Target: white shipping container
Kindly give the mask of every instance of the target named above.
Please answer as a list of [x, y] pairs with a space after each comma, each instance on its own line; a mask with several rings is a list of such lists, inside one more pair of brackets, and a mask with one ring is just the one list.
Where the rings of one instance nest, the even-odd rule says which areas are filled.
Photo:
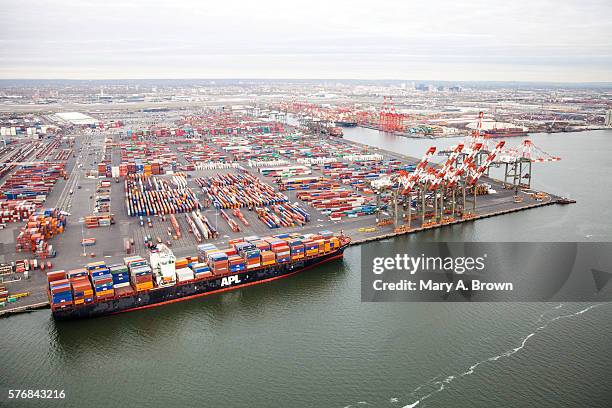
[[180, 283], [181, 282], [194, 279], [194, 274], [191, 268], [181, 268], [176, 270], [177, 279]]

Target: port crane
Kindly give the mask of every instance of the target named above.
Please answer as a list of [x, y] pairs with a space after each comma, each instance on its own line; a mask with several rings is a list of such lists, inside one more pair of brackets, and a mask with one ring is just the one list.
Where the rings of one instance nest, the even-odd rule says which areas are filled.
[[[505, 166], [505, 175], [504, 184], [515, 188], [517, 197], [519, 188], [530, 188], [532, 163], [557, 161], [561, 158], [549, 154], [538, 147], [529, 139], [522, 141], [517, 147], [508, 147], [505, 141], [499, 141], [492, 149], [489, 144], [489, 138], [482, 132], [484, 115], [481, 111], [475, 128], [463, 142], [438, 153], [447, 156], [446, 161], [440, 165], [430, 165], [431, 160], [436, 151], [436, 147], [430, 147], [411, 173], [403, 169], [395, 174], [379, 178], [371, 182], [371, 186], [377, 191], [377, 204], [380, 213], [382, 198], [390, 200], [387, 207], [393, 214], [393, 219], [383, 220], [377, 219], [378, 225], [394, 224], [396, 233], [409, 230], [414, 217], [420, 218], [421, 227], [453, 222], [457, 216], [466, 219], [474, 218], [476, 211], [477, 195], [488, 193], [488, 186], [478, 183], [483, 175], [488, 175], [491, 167]], [[400, 225], [400, 212], [404, 209], [401, 219], [408, 223]], [[390, 111], [385, 104], [383, 111]]]
[[[426, 211], [422, 211], [422, 224], [428, 225], [430, 224], [447, 223], [455, 220], [455, 214], [460, 213], [463, 217], [466, 206], [466, 189], [468, 186], [466, 182], [461, 183], [470, 173], [475, 168], [485, 171], [489, 164], [477, 167], [474, 160], [481, 153], [483, 145], [476, 141], [467, 152], [463, 154], [463, 145], [459, 144], [453, 149], [441, 171], [436, 174], [429, 182], [428, 190], [431, 192], [432, 200], [430, 207], [433, 215], [429, 221], [425, 221], [426, 215]], [[422, 207], [425, 208], [425, 197], [422, 197]], [[446, 218], [445, 214], [450, 214]], [[460, 162], [457, 161], [461, 158]]]
[[[486, 156], [490, 153], [491, 149], [489, 145], [489, 138], [484, 134], [483, 130], [484, 111], [479, 111], [477, 118], [476, 127], [467, 135], [465, 137], [462, 144], [465, 146], [460, 153], [459, 157], [457, 159], [458, 162], [462, 162], [468, 155], [471, 155], [479, 167], [484, 161]], [[457, 146], [455, 146], [450, 149], [442, 150], [438, 151], [438, 155], [443, 156], [447, 156], [451, 155]], [[475, 156], [471, 153], [476, 149]]]
[[[390, 191], [392, 196], [394, 224], [398, 226], [398, 208], [400, 201], [405, 202], [407, 197], [408, 207], [410, 212], [410, 201], [411, 193], [414, 188], [427, 171], [428, 164], [435, 153], [436, 147], [430, 147], [417, 165], [412, 173], [402, 170], [400, 172], [387, 176], [382, 177], [371, 182], [371, 186], [377, 191], [377, 206], [380, 212], [381, 204], [381, 194]], [[380, 220], [376, 221], [381, 225], [387, 224], [388, 220]]]
[[[476, 201], [477, 193], [476, 186], [478, 181], [485, 173], [501, 152], [506, 142], [502, 140], [503, 141], [498, 142], [495, 148], [489, 153], [484, 162], [484, 163], [477, 167], [473, 162], [468, 165], [468, 173], [465, 179], [466, 184], [472, 191], [472, 207], [467, 214], [462, 215], [465, 218], [474, 216], [476, 211]], [[465, 189], [464, 187], [463, 196], [464, 202], [463, 209], [466, 210], [465, 201]]]
[[[454, 148], [440, 171], [431, 171], [432, 177], [426, 180], [426, 189], [429, 194], [429, 208], [425, 206], [427, 202], [424, 193], [421, 197], [423, 210], [421, 214], [423, 227], [440, 223], [448, 223], [454, 221], [456, 216], [460, 216], [465, 219], [472, 217], [476, 207], [477, 183], [482, 175], [484, 175], [504, 146], [504, 142], [500, 141], [493, 151], [486, 153], [486, 157], [480, 166], [475, 159], [483, 153], [483, 144], [476, 141], [463, 156], [463, 145], [459, 145]], [[470, 213], [467, 209], [467, 197], [470, 192], [472, 197], [472, 209]], [[459, 157], [462, 157], [461, 163], [457, 163]], [[425, 219], [430, 215], [429, 221]]]
[[476, 128], [472, 130], [467, 140], [465, 141], [468, 146], [473, 147], [477, 143], [481, 143], [485, 148], [486, 151], [488, 147], [482, 130], [483, 126], [484, 112], [480, 111], [477, 118], [477, 123]]
[[507, 188], [513, 188], [517, 195], [519, 188], [531, 188], [532, 170], [532, 163], [538, 163], [553, 162], [561, 160], [560, 157], [551, 155], [535, 145], [530, 139], [526, 139], [517, 146], [507, 148], [500, 152], [493, 164], [496, 167], [504, 167], [504, 183]]
[[387, 97], [383, 95], [383, 104], [380, 111], [379, 116], [379, 130], [386, 132], [400, 132], [405, 130], [405, 126], [404, 122], [406, 118], [405, 114], [398, 113], [395, 108], [392, 96]]
[[[394, 224], [396, 232], [408, 230], [412, 227], [413, 216], [420, 217], [422, 227], [454, 221], [456, 216], [466, 219], [473, 217], [476, 209], [477, 184], [479, 180], [486, 172], [502, 151], [506, 142], [500, 141], [492, 151], [488, 152], [481, 164], [477, 164], [476, 157], [483, 153], [483, 143], [475, 142], [469, 149], [465, 149], [465, 144], [459, 144], [452, 149], [445, 162], [438, 166], [429, 164], [436, 150], [434, 146], [429, 148], [412, 173], [404, 171], [371, 182], [372, 187], [378, 191], [377, 202], [380, 208], [381, 193], [391, 191], [390, 197], [393, 211]], [[406, 219], [406, 224], [399, 225], [400, 204], [403, 209], [402, 219]], [[470, 211], [468, 210], [467, 195], [472, 195]]]
[[411, 174], [404, 170], [400, 171], [398, 179], [399, 183], [403, 187], [402, 194], [403, 195], [409, 194], [412, 190], [417, 182], [419, 182], [425, 173], [431, 159], [435, 153], [436, 149], [435, 147], [430, 147], [416, 167], [413, 173]]
[[[438, 205], [440, 209], [440, 219], [442, 219], [442, 213], [444, 212], [445, 198], [444, 191], [445, 193], [444, 183], [448, 181], [456, 165], [460, 167], [464, 164], [466, 164], [470, 161], [465, 161], [460, 165], [456, 164], [463, 150], [464, 146], [463, 144], [459, 144], [452, 149], [451, 153], [441, 168], [429, 167], [427, 176], [424, 177], [422, 181], [433, 200], [433, 211], [437, 219]], [[426, 194], [421, 194], [421, 208], [424, 209], [426, 204]], [[409, 208], [408, 225], [410, 229], [411, 219], [410, 209]], [[422, 223], [425, 223], [425, 210], [422, 213]]]

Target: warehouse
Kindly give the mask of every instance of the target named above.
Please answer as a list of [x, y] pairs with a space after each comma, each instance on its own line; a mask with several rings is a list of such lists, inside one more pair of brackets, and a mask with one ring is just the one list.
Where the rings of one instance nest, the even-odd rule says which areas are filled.
[[78, 112], [61, 112], [56, 114], [52, 116], [60, 123], [64, 124], [81, 125], [93, 125], [99, 122], [99, 121], [92, 117], [88, 115]]

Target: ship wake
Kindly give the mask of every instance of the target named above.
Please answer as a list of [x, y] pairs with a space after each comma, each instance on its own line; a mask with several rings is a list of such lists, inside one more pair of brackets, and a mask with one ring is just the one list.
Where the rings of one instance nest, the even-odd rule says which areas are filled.
[[552, 309], [541, 314], [535, 324], [545, 323], [537, 327], [534, 331], [523, 337], [520, 341], [518, 346], [507, 350], [499, 354], [477, 362], [473, 364], [463, 372], [448, 376], [438, 381], [439, 376], [420, 385], [410, 394], [414, 395], [419, 391], [426, 388], [433, 388], [433, 390], [419, 397], [410, 404], [403, 406], [403, 408], [411, 408], [415, 407], [436, 394], [441, 392], [452, 382], [463, 377], [473, 374], [478, 367], [484, 364], [494, 362], [500, 359], [509, 357], [524, 349], [529, 340], [540, 332], [544, 330], [552, 323], [559, 320], [575, 317], [583, 314], [596, 307], [602, 306], [605, 303], [599, 303], [587, 307], [573, 313], [556, 316], [546, 321], [546, 317], [556, 310], [564, 306], [561, 304]]

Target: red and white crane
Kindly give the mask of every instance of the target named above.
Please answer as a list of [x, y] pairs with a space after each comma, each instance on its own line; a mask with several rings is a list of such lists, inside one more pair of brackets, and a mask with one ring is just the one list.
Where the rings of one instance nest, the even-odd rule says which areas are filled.
[[561, 160], [561, 158], [550, 154], [537, 147], [530, 139], [526, 139], [518, 146], [510, 147], [503, 150], [496, 158], [495, 162], [502, 163], [513, 163], [522, 160], [533, 162], [552, 162]]
[[422, 159], [416, 167], [412, 174], [410, 174], [404, 170], [400, 171], [399, 176], [396, 178], [402, 188], [403, 186], [402, 194], [404, 195], [410, 193], [414, 187], [417, 182], [425, 175], [428, 164], [431, 159], [434, 155], [437, 147], [430, 147], [425, 154]]
[[522, 142], [522, 157], [530, 160], [533, 162], [547, 162], [558, 161], [562, 159], [559, 157], [553, 156], [534, 145], [532, 141], [527, 139]]
[[468, 167], [468, 173], [466, 179], [467, 184], [472, 186], [476, 184], [478, 180], [484, 173], [489, 166], [493, 163], [495, 159], [500, 153], [505, 145], [505, 141], [498, 142], [498, 143], [493, 151], [491, 151], [483, 163], [478, 167], [472, 162]]
[[471, 151], [465, 156], [461, 165], [454, 171], [450, 175], [446, 181], [447, 181], [446, 185], [449, 187], [455, 186], [460, 179], [469, 169], [469, 167], [474, 165], [473, 163], [475, 158], [477, 154], [479, 154], [483, 147], [482, 143], [476, 143], [471, 149]]
[[464, 146], [463, 144], [459, 144], [453, 148], [447, 159], [443, 165], [439, 170], [435, 168], [431, 167], [430, 168], [427, 175], [421, 180], [425, 183], [429, 183], [429, 190], [432, 191], [438, 188], [444, 181], [448, 179], [456, 163], [459, 156], [462, 152]]
[[407, 194], [421, 178], [426, 173], [428, 164], [436, 151], [436, 147], [430, 147], [425, 154], [412, 173], [402, 170], [397, 173], [381, 177], [371, 182], [372, 186], [377, 189], [381, 189], [392, 186], [393, 184], [398, 183], [401, 189], [403, 187], [402, 194]]
[[477, 121], [476, 128], [472, 130], [469, 136], [465, 141], [468, 147], [472, 148], [478, 143], [482, 144], [485, 150], [489, 151], [489, 147], [487, 142], [488, 140], [484, 135], [483, 128], [484, 112], [480, 111], [478, 115]]

